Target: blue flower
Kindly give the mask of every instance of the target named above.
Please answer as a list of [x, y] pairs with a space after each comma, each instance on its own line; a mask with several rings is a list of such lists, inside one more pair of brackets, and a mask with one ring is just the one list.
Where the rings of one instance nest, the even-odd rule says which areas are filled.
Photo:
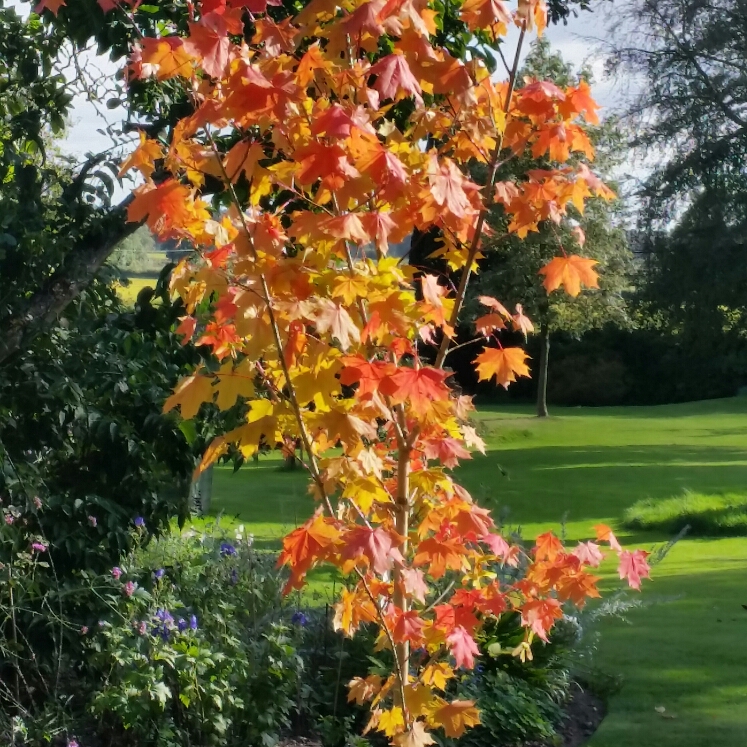
[[187, 628], [187, 623], [185, 619], [183, 618], [179, 618], [178, 623], [178, 629], [180, 632], [184, 632]]
[[223, 542], [220, 546], [220, 553], [222, 557], [232, 556], [236, 554], [236, 550], [234, 546], [227, 542]]
[[198, 620], [196, 616], [197, 615], [191, 614], [189, 624], [192, 631], [196, 630], [198, 626]]
[[293, 614], [291, 621], [292, 623], [303, 627], [308, 623], [308, 618], [302, 611], [298, 611]]
[[134, 519], [134, 525], [138, 528], [144, 528], [145, 526], [145, 521], [143, 517], [139, 516]]
[[161, 568], [154, 572], [154, 577], [157, 579], [162, 579], [165, 574], [165, 569]]

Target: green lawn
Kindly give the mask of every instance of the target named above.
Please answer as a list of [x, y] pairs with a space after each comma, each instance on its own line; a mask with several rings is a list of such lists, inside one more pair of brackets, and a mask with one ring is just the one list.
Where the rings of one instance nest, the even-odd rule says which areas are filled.
[[[673, 406], [638, 408], [555, 408], [549, 421], [537, 421], [528, 408], [482, 408], [478, 416], [490, 451], [459, 469], [459, 478], [477, 498], [527, 537], [551, 527], [573, 540], [592, 536], [591, 525], [600, 521], [613, 525], [625, 543], [647, 548], [668, 538], [663, 534], [625, 531], [622, 522], [625, 510], [640, 499], [665, 500], [689, 490], [702, 493], [744, 493], [747, 488], [747, 397]], [[629, 614], [627, 622], [608, 620], [603, 624], [598, 663], [605, 671], [624, 675], [624, 687], [611, 701], [609, 715], [590, 743], [592, 747], [737, 747], [747, 746], [747, 609], [747, 538], [698, 539], [683, 539], [654, 573], [642, 596], [646, 606]], [[234, 475], [228, 470], [217, 470], [214, 508], [242, 516], [263, 546], [276, 547], [279, 535], [307, 517], [311, 507], [302, 474], [279, 472], [275, 461], [265, 460]], [[608, 589], [617, 586], [612, 576], [604, 582]]]

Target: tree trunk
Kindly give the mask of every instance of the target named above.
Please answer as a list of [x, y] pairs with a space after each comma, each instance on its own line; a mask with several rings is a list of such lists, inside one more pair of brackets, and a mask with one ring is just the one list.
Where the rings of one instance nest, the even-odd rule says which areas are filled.
[[547, 323], [542, 323], [540, 331], [540, 356], [537, 401], [537, 416], [541, 418], [548, 416], [547, 401], [547, 389], [548, 367], [550, 347], [550, 335]]
[[192, 482], [190, 492], [190, 509], [199, 516], [205, 516], [209, 513], [212, 495], [213, 477], [213, 464], [206, 468], [197, 479]]

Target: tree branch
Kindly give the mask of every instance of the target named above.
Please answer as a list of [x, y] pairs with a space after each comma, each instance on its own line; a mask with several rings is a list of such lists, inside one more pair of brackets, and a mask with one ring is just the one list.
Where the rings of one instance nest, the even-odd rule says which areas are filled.
[[63, 263], [49, 278], [42, 288], [35, 292], [25, 305], [24, 309], [14, 314], [6, 321], [5, 332], [0, 338], [0, 366], [13, 355], [24, 348], [38, 332], [53, 323], [71, 302], [87, 287], [120, 242], [135, 231], [140, 224], [126, 222], [127, 208], [132, 200], [131, 195], [89, 229]]

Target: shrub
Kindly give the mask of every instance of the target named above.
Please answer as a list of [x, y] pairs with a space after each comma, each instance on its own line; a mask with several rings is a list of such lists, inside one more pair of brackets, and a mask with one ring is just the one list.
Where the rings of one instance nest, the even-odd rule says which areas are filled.
[[682, 496], [674, 497], [664, 500], [645, 499], [637, 502], [625, 512], [625, 526], [635, 529], [658, 530], [673, 534], [688, 528], [688, 533], [697, 536], [747, 536], [747, 494], [705, 494], [686, 491]]
[[92, 700], [93, 710], [107, 730], [114, 729], [131, 744], [173, 745], [196, 744], [204, 745], [275, 744], [281, 730], [289, 725], [302, 664], [295, 647], [295, 633], [281, 591], [284, 580], [272, 556], [255, 552], [244, 537], [227, 540], [217, 529], [200, 534], [193, 531], [161, 539], [135, 551], [110, 578], [106, 598], [110, 612], [90, 639], [93, 666], [103, 679]]
[[154, 539], [144, 528], [132, 529], [133, 550], [104, 575], [86, 571], [53, 586], [54, 570], [43, 538], [28, 532], [26, 511], [5, 508], [14, 521], [0, 525], [4, 563], [0, 588], [0, 613], [5, 621], [0, 628], [0, 743], [38, 747], [77, 736], [80, 743], [173, 747], [188, 745], [273, 745], [288, 726], [297, 702], [302, 664], [297, 649], [301, 630], [281, 592], [285, 579], [270, 554], [256, 552], [240, 527], [230, 537], [216, 524]]

